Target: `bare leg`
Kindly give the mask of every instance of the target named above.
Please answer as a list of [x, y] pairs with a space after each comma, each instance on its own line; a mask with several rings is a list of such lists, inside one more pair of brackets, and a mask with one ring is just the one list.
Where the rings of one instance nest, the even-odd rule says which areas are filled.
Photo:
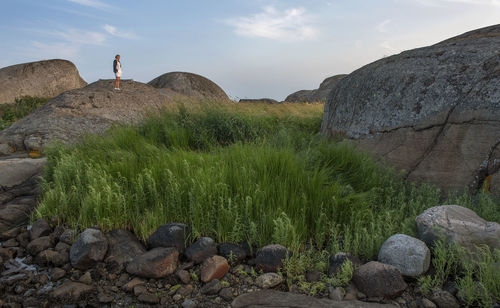
[[116, 77], [115, 86], [115, 88], [119, 88], [120, 77]]

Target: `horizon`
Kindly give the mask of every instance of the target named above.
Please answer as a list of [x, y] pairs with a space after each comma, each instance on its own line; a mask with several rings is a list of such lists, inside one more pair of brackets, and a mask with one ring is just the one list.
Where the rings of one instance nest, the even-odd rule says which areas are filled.
[[3, 43], [0, 48], [0, 67], [35, 61], [61, 58], [74, 63], [83, 79], [89, 83], [102, 79], [113, 79], [112, 64], [115, 55], [120, 54], [124, 70], [123, 77], [146, 83], [167, 72], [184, 71], [201, 75], [215, 82], [233, 99], [246, 98], [272, 98], [280, 101], [293, 92], [316, 89], [325, 78], [339, 74], [347, 74], [376, 60], [411, 49], [427, 46], [475, 29], [498, 24], [500, 13], [500, 0], [386, 0], [375, 3], [358, 0], [349, 2], [316, 0], [238, 1], [221, 0], [216, 3], [206, 3], [202, 1], [187, 1], [180, 3], [169, 3], [162, 1], [149, 1], [147, 6], [130, 0], [122, 1], [121, 7], [113, 0], [52, 0], [43, 2], [24, 0], [7, 0], [0, 3], [0, 37]]

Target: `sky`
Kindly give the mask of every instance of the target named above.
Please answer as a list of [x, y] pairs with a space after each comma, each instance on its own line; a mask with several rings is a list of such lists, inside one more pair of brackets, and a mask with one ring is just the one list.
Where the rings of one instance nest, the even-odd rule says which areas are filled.
[[247, 98], [270, 98], [282, 100], [290, 93], [303, 89], [314, 89], [327, 77], [351, 72], [375, 60], [406, 50], [430, 45], [471, 30], [500, 23], [500, 0], [253, 0], [120, 0], [0, 0], [0, 67], [46, 59], [62, 58], [74, 62], [82, 76], [89, 84], [97, 79], [113, 79], [112, 64], [115, 54], [120, 54], [124, 78], [147, 82], [166, 72], [181, 71], [196, 73], [215, 81], [232, 99]]

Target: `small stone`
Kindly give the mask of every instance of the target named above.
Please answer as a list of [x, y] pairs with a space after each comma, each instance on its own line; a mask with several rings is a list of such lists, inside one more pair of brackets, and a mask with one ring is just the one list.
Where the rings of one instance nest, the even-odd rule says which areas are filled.
[[188, 259], [198, 264], [202, 262], [209, 257], [214, 256], [217, 252], [217, 248], [214, 240], [208, 237], [201, 237], [194, 243], [187, 248], [184, 253]]
[[328, 289], [329, 293], [329, 297], [331, 300], [338, 301], [342, 301], [344, 298], [344, 291], [339, 287], [333, 288], [335, 287], [329, 287]]
[[184, 270], [178, 270], [176, 273], [176, 275], [182, 283], [187, 284], [190, 282], [190, 275], [188, 271]]
[[30, 242], [27, 247], [27, 251], [32, 255], [34, 255], [34, 256], [43, 251], [53, 247], [54, 244], [51, 237], [47, 236], [43, 236], [35, 239]]
[[231, 288], [224, 288], [219, 292], [219, 296], [224, 299], [224, 300], [228, 302], [232, 301], [233, 297], [234, 297], [232, 292]]
[[197, 306], [197, 302], [191, 299], [189, 299], [185, 300], [182, 304], [182, 307], [185, 308], [196, 308]]
[[105, 293], [99, 293], [97, 297], [98, 301], [103, 304], [110, 303], [113, 301], [114, 297]]
[[122, 286], [122, 289], [127, 292], [131, 292], [134, 288], [136, 286], [140, 285], [145, 284], [145, 281], [137, 277], [135, 278], [134, 278], [130, 281]]
[[276, 273], [265, 273], [257, 277], [256, 282], [255, 280], [256, 285], [263, 289], [272, 288], [282, 283], [283, 282], [283, 278], [279, 275]]
[[29, 232], [27, 231], [25, 231], [16, 236], [16, 239], [21, 246], [26, 248], [30, 241]]
[[183, 298], [182, 295], [178, 294], [176, 294], [172, 297], [175, 302], [177, 302], [181, 300]]
[[59, 280], [65, 276], [66, 272], [64, 269], [55, 267], [51, 271], [51, 280], [54, 281], [54, 282]]
[[0, 236], [0, 241], [2, 241], [10, 239], [15, 238], [22, 232], [20, 227], [15, 227], [1, 233]]
[[145, 253], [137, 256], [127, 265], [126, 270], [128, 273], [146, 278], [156, 278], [154, 279], [162, 278], [173, 273], [176, 268], [179, 254], [175, 248], [155, 248]]
[[186, 285], [186, 286], [179, 288], [176, 294], [179, 294], [184, 297], [188, 297], [192, 294], [194, 289], [192, 285]]
[[25, 289], [22, 285], [18, 284], [15, 288], [14, 291], [16, 294], [20, 294], [24, 292], [25, 290]]
[[144, 293], [140, 295], [139, 294], [138, 300], [145, 303], [150, 304], [158, 304], [159, 300], [158, 296], [154, 294], [148, 293]]
[[62, 252], [69, 252], [71, 246], [63, 242], [59, 241], [56, 245], [54, 249], [55, 251]]
[[222, 279], [227, 272], [228, 272], [230, 268], [227, 261], [224, 257], [215, 255], [215, 256], [207, 258], [203, 263], [201, 270], [201, 280], [206, 283], [214, 279]]
[[218, 244], [218, 249], [219, 255], [223, 256], [224, 257], [230, 262], [241, 262], [245, 260], [247, 256], [247, 254], [245, 250], [241, 247], [237, 245], [230, 243], [223, 243], [219, 245]]
[[328, 274], [330, 275], [334, 275], [338, 273], [341, 269], [344, 263], [348, 261], [350, 261], [353, 265], [357, 266], [361, 266], [363, 263], [358, 258], [347, 253], [342, 252], [338, 252], [332, 257], [334, 258], [330, 258]]
[[86, 270], [103, 260], [108, 248], [108, 240], [100, 230], [90, 228], [83, 231], [75, 242], [71, 247], [70, 252], [70, 260], [73, 267], [82, 270]]
[[222, 286], [219, 280], [218, 279], [214, 279], [203, 286], [200, 290], [200, 291], [202, 294], [211, 295], [216, 295], [222, 288]]
[[437, 291], [436, 291], [431, 295], [430, 300], [436, 304], [438, 308], [459, 308], [460, 304], [456, 298], [449, 292], [443, 290], [439, 290]]
[[6, 248], [15, 247], [19, 246], [19, 243], [15, 240], [17, 239], [12, 238], [2, 243], [2, 246]]
[[139, 296], [140, 295], [148, 292], [147, 288], [143, 285], [136, 285], [133, 289], [134, 294], [135, 296]]
[[72, 298], [73, 301], [78, 301], [83, 296], [87, 294], [91, 293], [95, 291], [94, 287], [82, 283], [69, 281], [63, 284], [56, 289], [52, 293], [52, 297], [59, 300], [62, 300], [66, 298]]
[[68, 253], [60, 253], [51, 249], [48, 249], [41, 252], [36, 256], [35, 261], [37, 264], [44, 265], [48, 265], [61, 266], [68, 262], [69, 260]]
[[433, 302], [426, 298], [422, 298], [421, 301], [421, 306], [424, 308], [437, 308], [437, 307]]
[[316, 282], [320, 281], [321, 277], [321, 273], [322, 272], [314, 270], [316, 271], [307, 271], [305, 276], [307, 281], [310, 282]]
[[73, 230], [67, 229], [69, 230], [66, 230], [60, 235], [59, 240], [60, 241], [66, 244], [70, 245], [74, 244], [73, 243], [76, 239], [76, 232]]
[[47, 236], [51, 233], [51, 229], [49, 223], [44, 219], [37, 219], [33, 224], [29, 233], [31, 241], [43, 236]]
[[90, 272], [86, 272], [85, 274], [80, 277], [79, 281], [86, 284], [91, 284], [92, 282], [92, 278]]
[[283, 261], [290, 252], [286, 248], [281, 245], [277, 244], [267, 245], [257, 252], [257, 254], [255, 262], [257, 270], [261, 270], [265, 272], [276, 272], [281, 266]]

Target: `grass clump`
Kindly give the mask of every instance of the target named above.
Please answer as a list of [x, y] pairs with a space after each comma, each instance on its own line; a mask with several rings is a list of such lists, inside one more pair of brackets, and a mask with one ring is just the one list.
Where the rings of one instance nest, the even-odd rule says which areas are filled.
[[0, 104], [0, 131], [8, 127], [16, 121], [24, 117], [39, 107], [45, 104], [49, 100], [46, 98], [33, 97], [27, 96], [23, 96], [25, 97], [17, 98], [13, 104]]

